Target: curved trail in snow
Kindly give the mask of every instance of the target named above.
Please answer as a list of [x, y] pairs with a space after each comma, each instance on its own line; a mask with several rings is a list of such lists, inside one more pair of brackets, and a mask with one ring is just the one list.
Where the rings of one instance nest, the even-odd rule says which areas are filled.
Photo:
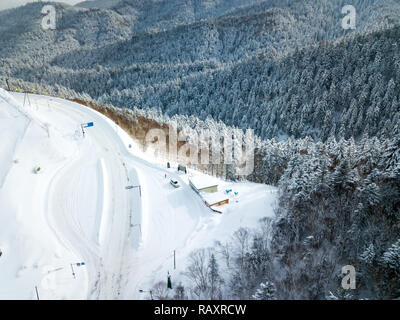
[[[81, 123], [94, 122], [94, 127], [86, 129], [86, 135], [76, 154], [52, 179], [48, 192], [47, 218], [52, 229], [61, 243], [76, 256], [86, 262], [87, 284], [86, 282], [87, 299], [110, 299], [139, 298], [137, 291], [153, 280], [154, 272], [165, 263], [172, 263], [170, 257], [174, 249], [184, 248], [199, 228], [202, 218], [210, 216], [210, 211], [198, 196], [180, 178], [176, 172], [162, 168], [132, 154], [120, 134], [122, 130], [106, 117], [87, 107], [62, 99], [38, 96], [32, 98], [37, 104], [46, 106], [50, 102], [51, 111], [76, 123], [76, 130]], [[176, 189], [168, 183], [171, 177], [181, 181], [181, 188]], [[126, 190], [126, 185], [141, 186], [141, 195], [137, 189]], [[164, 173], [168, 171], [168, 179], [164, 178]]]
[[[89, 150], [81, 150], [80, 157], [59, 172], [55, 178], [50, 188], [49, 199], [49, 212], [59, 238], [86, 261], [89, 280], [88, 298], [99, 299], [116, 299], [120, 295], [125, 265], [124, 264], [129, 252], [126, 252], [130, 227], [129, 220], [132, 210], [132, 204], [125, 187], [130, 180], [127, 171], [123, 154], [123, 142], [106, 121], [91, 110], [71, 103], [61, 105], [53, 102], [52, 109], [63, 113], [79, 123], [94, 121], [96, 125], [87, 132], [85, 139], [90, 139], [91, 145], [83, 145]], [[97, 223], [97, 237], [91, 237], [85, 233], [80, 223], [79, 215], [87, 214], [80, 206], [85, 202], [85, 196], [91, 196], [90, 192], [86, 195], [87, 190], [97, 186], [97, 203], [96, 214], [101, 216], [96, 218]], [[91, 176], [93, 182], [88, 181], [86, 167], [99, 160], [101, 164], [97, 164], [98, 170]], [[107, 175], [107, 183], [101, 182], [103, 175]], [[139, 184], [139, 181], [130, 181], [134, 183]]]
[[[200, 173], [193, 171], [186, 175], [179, 173], [174, 169], [144, 153], [130, 137], [110, 119], [87, 107], [67, 100], [45, 96], [30, 95], [30, 104], [22, 109], [30, 118], [29, 131], [24, 135], [25, 122], [21, 120], [21, 127], [14, 127], [14, 123], [7, 114], [3, 124], [4, 132], [11, 132], [12, 144], [3, 149], [9, 158], [16, 140], [23, 139], [17, 146], [18, 158], [22, 159], [20, 164], [11, 170], [6, 188], [0, 194], [3, 200], [9, 195], [16, 195], [5, 202], [29, 231], [22, 230], [21, 235], [27, 234], [32, 241], [28, 247], [25, 242], [15, 244], [17, 251], [25, 252], [18, 262], [21, 266], [32, 265], [27, 281], [20, 285], [21, 272], [11, 268], [3, 279], [12, 278], [17, 274], [12, 286], [29, 292], [23, 296], [30, 296], [32, 286], [39, 284], [45, 299], [144, 299], [147, 295], [139, 293], [139, 289], [147, 291], [156, 283], [166, 279], [167, 271], [172, 275], [174, 283], [180, 282], [189, 254], [196, 248], [213, 246], [215, 240], [226, 239], [248, 219], [250, 225], [256, 225], [263, 211], [272, 208], [273, 196], [266, 203], [263, 199], [268, 188], [251, 184], [235, 184], [242, 196], [229, 206], [224, 215], [214, 215], [199, 196], [188, 186], [188, 179]], [[88, 128], [83, 139], [80, 124], [94, 121], [94, 127]], [[43, 174], [33, 175], [31, 168], [40, 164]], [[181, 187], [176, 189], [170, 183], [171, 178], [180, 182]], [[14, 93], [17, 103], [22, 105], [23, 95]], [[174, 268], [174, 251], [178, 268]], [[79, 262], [86, 262], [80, 267], [73, 265]], [[221, 181], [221, 189], [228, 185]], [[10, 239], [14, 239], [14, 234], [10, 234]], [[125, 188], [131, 185], [138, 188]]]

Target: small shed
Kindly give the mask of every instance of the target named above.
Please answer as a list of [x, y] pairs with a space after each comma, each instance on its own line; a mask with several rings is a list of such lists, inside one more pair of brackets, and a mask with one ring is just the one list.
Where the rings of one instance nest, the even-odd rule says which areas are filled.
[[205, 204], [209, 207], [218, 207], [227, 204], [229, 204], [229, 198], [225, 195], [221, 193], [202, 193], [201, 195], [204, 200]]
[[205, 176], [194, 176], [189, 179], [189, 183], [192, 188], [193, 189], [198, 193], [202, 192], [209, 193], [213, 193], [218, 192], [218, 181], [212, 178]]

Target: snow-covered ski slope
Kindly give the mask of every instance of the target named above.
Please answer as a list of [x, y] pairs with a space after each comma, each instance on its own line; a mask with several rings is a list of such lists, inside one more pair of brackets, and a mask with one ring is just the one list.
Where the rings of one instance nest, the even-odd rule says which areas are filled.
[[[176, 168], [166, 169], [165, 162], [142, 153], [132, 139], [109, 119], [97, 112], [84, 106], [62, 99], [45, 96], [29, 95], [29, 102], [23, 94], [7, 92], [0, 89], [0, 224], [0, 299], [37, 299], [37, 295], [42, 299], [136, 299], [147, 298], [138, 289], [148, 290], [153, 283], [166, 279], [168, 270], [175, 281], [184, 281], [183, 272], [187, 255], [194, 249], [212, 246], [215, 240], [226, 241], [239, 227], [255, 227], [259, 218], [272, 215], [277, 192], [273, 187], [249, 183], [229, 183], [221, 181], [221, 188], [234, 188], [239, 194], [224, 210], [224, 214], [216, 214], [204, 205], [203, 201], [188, 185], [188, 176], [200, 174], [190, 170], [188, 175], [178, 174]], [[94, 126], [86, 129], [83, 137], [81, 124], [94, 121]], [[170, 185], [169, 178], [177, 179], [182, 187], [177, 189]], [[173, 266], [174, 249], [176, 253], [176, 270]], [[125, 189], [128, 185], [140, 188]], [[42, 170], [34, 172], [39, 165]]]

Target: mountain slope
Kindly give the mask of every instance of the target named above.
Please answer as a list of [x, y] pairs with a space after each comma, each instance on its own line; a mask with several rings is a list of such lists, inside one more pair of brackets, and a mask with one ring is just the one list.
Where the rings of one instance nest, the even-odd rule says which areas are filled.
[[[358, 138], [364, 134], [375, 135], [383, 125], [390, 129], [398, 117], [397, 76], [398, 56], [396, 52], [400, 11], [400, 3], [390, 0], [378, 2], [372, 0], [356, 2], [358, 17], [357, 30], [347, 32], [341, 28], [341, 7], [344, 1], [284, 1], [277, 4], [273, 1], [216, 2], [217, 9], [207, 1], [155, 1], [124, 1], [116, 3], [109, 9], [87, 9], [57, 5], [60, 17], [57, 30], [53, 32], [45, 32], [40, 29], [40, 4], [33, 4], [3, 13], [1, 43], [0, 80], [5, 86], [5, 78], [14, 79], [29, 90], [32, 86], [22, 82], [33, 82], [55, 93], [68, 95], [70, 91], [88, 96], [100, 104], [111, 103], [119, 107], [150, 109], [159, 109], [167, 116], [179, 114], [191, 115], [204, 119], [210, 116], [216, 121], [221, 120], [228, 125], [254, 129], [261, 138], [311, 136], [316, 139], [326, 140], [329, 136]], [[23, 29], [17, 17], [32, 11], [38, 13], [27, 19], [30, 27]], [[379, 113], [381, 101], [394, 107]], [[190, 18], [189, 12], [197, 6], [198, 17]], [[393, 72], [380, 66], [381, 61], [385, 66], [394, 65]], [[375, 97], [366, 96], [366, 83]], [[359, 73], [364, 70], [370, 77], [360, 77]], [[395, 93], [385, 96], [384, 92], [389, 88]], [[318, 68], [312, 68], [312, 61], [318, 61]], [[375, 64], [369, 64], [374, 57], [378, 57]], [[348, 120], [357, 125], [349, 128]], [[172, 13], [182, 14], [182, 20]], [[166, 14], [167, 18], [162, 18], [158, 14]], [[333, 106], [326, 114], [327, 106]]]

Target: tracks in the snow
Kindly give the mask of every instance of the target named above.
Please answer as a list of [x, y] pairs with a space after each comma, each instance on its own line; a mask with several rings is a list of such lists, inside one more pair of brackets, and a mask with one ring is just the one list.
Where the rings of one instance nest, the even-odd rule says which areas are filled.
[[[136, 178], [130, 177], [127, 162], [123, 155], [122, 149], [124, 146], [114, 129], [101, 117], [92, 110], [86, 110], [70, 103], [66, 105], [53, 101], [52, 105], [53, 111], [61, 112], [79, 124], [88, 121], [95, 121], [95, 126], [88, 131], [78, 160], [58, 173], [51, 187], [51, 201], [53, 205], [49, 211], [55, 223], [55, 228], [59, 238], [63, 238], [75, 252], [87, 261], [89, 282], [88, 299], [119, 299], [124, 289], [125, 278], [129, 273], [130, 240], [129, 238], [133, 211], [132, 206], [132, 194], [125, 190], [127, 182], [139, 185], [139, 181], [131, 181]], [[72, 210], [80, 210], [76, 206], [83, 201], [81, 197], [88, 185], [84, 185], [80, 179], [86, 173], [79, 168], [88, 161], [85, 157], [90, 155], [91, 160], [102, 159], [108, 179], [103, 191], [103, 197], [107, 197], [107, 207], [97, 214], [108, 215], [102, 241], [98, 243], [91, 238], [83, 235], [80, 227], [79, 216]], [[90, 153], [85, 153], [85, 145], [90, 145]], [[60, 208], [58, 214], [54, 216], [55, 207]]]

